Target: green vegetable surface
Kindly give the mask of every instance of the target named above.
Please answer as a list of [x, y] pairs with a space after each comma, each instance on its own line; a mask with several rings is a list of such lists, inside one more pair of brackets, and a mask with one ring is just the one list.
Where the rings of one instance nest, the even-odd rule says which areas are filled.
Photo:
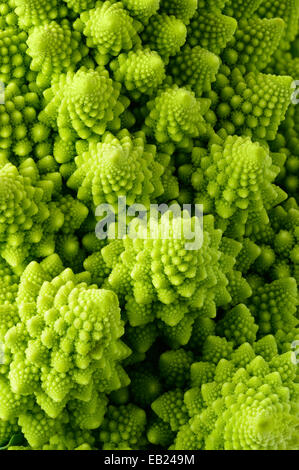
[[[0, 0], [0, 450], [299, 450], [299, 315], [298, 310], [299, 242], [299, 1], [291, 0]], [[113, 209], [114, 217], [105, 237], [98, 236], [105, 223], [103, 207]], [[204, 209], [200, 223], [197, 217], [199, 204]]]

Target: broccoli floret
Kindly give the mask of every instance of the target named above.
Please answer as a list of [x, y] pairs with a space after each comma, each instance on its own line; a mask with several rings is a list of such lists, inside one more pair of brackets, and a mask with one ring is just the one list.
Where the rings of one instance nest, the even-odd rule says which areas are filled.
[[12, 450], [152, 450], [298, 450], [299, 350], [298, 284], [299, 280], [299, 118], [298, 95], [299, 59], [299, 0], [0, 0], [0, 448]]
[[122, 51], [128, 51], [140, 44], [140, 39], [138, 35], [139, 26], [124, 8], [121, 2], [106, 1], [104, 2], [99, 2], [95, 9], [92, 9], [82, 13], [80, 17], [81, 21], [77, 26], [79, 30], [82, 30], [87, 39], [86, 43], [88, 47], [96, 49], [98, 61], [104, 63], [109, 60], [109, 56], [116, 56]]
[[186, 41], [187, 32], [185, 24], [179, 19], [174, 16], [169, 16], [164, 13], [153, 15], [146, 26], [141, 35], [142, 41], [148, 45], [153, 50], [157, 51], [167, 64], [170, 56], [175, 56]]
[[88, 49], [82, 43], [80, 33], [72, 30], [67, 20], [63, 20], [60, 24], [54, 21], [48, 24], [37, 26], [30, 31], [28, 39], [28, 49], [27, 53], [33, 58], [30, 66], [31, 70], [38, 72], [37, 77], [37, 85], [42, 89], [48, 87], [54, 76], [59, 76], [59, 74], [68, 70], [72, 70], [81, 59], [88, 53]]

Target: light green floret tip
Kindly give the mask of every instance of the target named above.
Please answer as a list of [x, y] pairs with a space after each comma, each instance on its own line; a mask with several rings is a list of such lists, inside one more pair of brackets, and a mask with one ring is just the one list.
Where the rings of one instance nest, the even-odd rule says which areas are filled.
[[[107, 126], [116, 130], [120, 128], [120, 124], [119, 115], [124, 111], [125, 107], [128, 103], [126, 99], [118, 101], [120, 91], [120, 87], [118, 83], [113, 83], [109, 76], [108, 72], [103, 68], [100, 67], [94, 70], [90, 70], [82, 68], [72, 76], [67, 75], [66, 85], [63, 91], [63, 99], [58, 114], [57, 124], [59, 133], [63, 140], [68, 141], [72, 135], [72, 127], [81, 139], [87, 139], [93, 135], [104, 135]], [[71, 122], [71, 128], [68, 127]]]
[[71, 69], [75, 67], [78, 62], [87, 54], [88, 50], [82, 43], [80, 32], [72, 31], [69, 22], [65, 20], [59, 24], [54, 22], [41, 26], [35, 28], [30, 32], [28, 40], [28, 54], [33, 58], [30, 68], [38, 73], [37, 79], [37, 83], [40, 88], [45, 88], [50, 85], [51, 79], [56, 75]]
[[137, 33], [139, 26], [135, 21], [123, 7], [122, 3], [118, 2], [114, 3], [108, 1], [98, 3], [95, 9], [85, 12], [81, 14], [81, 21], [83, 24], [83, 31], [87, 39], [87, 47], [97, 48], [98, 54], [97, 59], [100, 63], [104, 63], [108, 60], [109, 56], [116, 56], [122, 51], [128, 51], [135, 46], [140, 44], [140, 39]]
[[235, 34], [233, 38], [228, 44], [226, 49], [223, 54], [224, 61], [230, 66], [241, 65], [248, 71], [252, 71], [257, 70], [262, 71], [269, 63], [273, 54], [278, 48], [285, 26], [284, 22], [281, 18], [277, 18], [268, 20], [266, 19], [253, 18], [246, 20], [240, 20]]
[[233, 36], [237, 27], [237, 22], [234, 18], [222, 15], [217, 12], [211, 12], [204, 10], [199, 10], [193, 17], [188, 27], [188, 36], [187, 41], [192, 47], [199, 45], [218, 55], [226, 46]]
[[[54, 150], [54, 155], [59, 163], [66, 163], [71, 160], [75, 150], [75, 143], [78, 138], [87, 139], [103, 135], [107, 128], [116, 131], [120, 129], [121, 125], [120, 115], [123, 113], [130, 103], [128, 98], [120, 95], [121, 84], [112, 81], [107, 70], [106, 71], [102, 65], [94, 69], [89, 69], [82, 67], [75, 73], [69, 72], [65, 75], [61, 75], [59, 81], [54, 83], [50, 89], [46, 90], [44, 94], [46, 98], [46, 106], [39, 116], [39, 120], [57, 130], [63, 143], [56, 139]], [[69, 153], [68, 155], [66, 146], [68, 146]]]
[[205, 92], [209, 92], [211, 89], [211, 85], [216, 79], [216, 75], [220, 65], [220, 60], [216, 55], [198, 46], [191, 48], [187, 45], [169, 62], [168, 70], [171, 74], [175, 83], [180, 86], [190, 89], [199, 97]]
[[54, 143], [53, 151], [53, 155], [57, 163], [61, 165], [71, 162], [71, 164], [76, 155], [76, 151], [75, 144], [73, 141], [66, 141], [62, 140], [60, 136], [57, 136]]
[[14, 0], [15, 6], [16, 7], [15, 11], [18, 17], [20, 26], [25, 29], [29, 29], [33, 26], [37, 26], [49, 23], [57, 18], [64, 18], [67, 14], [67, 9], [65, 5], [59, 5], [59, 0]]
[[64, 217], [64, 223], [61, 230], [63, 233], [69, 235], [79, 229], [86, 218], [88, 214], [88, 210], [86, 206], [76, 199], [75, 199], [70, 195], [69, 194], [60, 197], [56, 203], [59, 210], [63, 213]]
[[250, 310], [243, 304], [240, 304], [235, 307], [226, 313], [224, 317], [217, 323], [216, 329], [216, 333], [221, 336], [225, 336], [228, 340], [233, 342], [235, 346], [239, 346], [247, 342], [251, 344], [256, 340], [256, 335], [259, 327], [255, 323], [254, 318], [251, 314]]
[[163, 82], [166, 76], [165, 73], [165, 67], [162, 59], [157, 52], [146, 49], [141, 49], [136, 51], [131, 51], [127, 54], [120, 54], [117, 59], [110, 64], [115, 80], [124, 84], [124, 85], [130, 94], [134, 99], [139, 99], [143, 94], [152, 95]]
[[[249, 234], [261, 225], [269, 223], [268, 210], [286, 197], [279, 188], [272, 184], [280, 169], [274, 165], [268, 151], [257, 143], [252, 142], [250, 138], [233, 136], [229, 136], [221, 145], [217, 144], [211, 145], [211, 156], [201, 160], [201, 170], [197, 171], [198, 176], [205, 175], [204, 180], [195, 187], [200, 190], [197, 196], [198, 201], [204, 200], [208, 194], [217, 214], [223, 219], [227, 219], [231, 232], [235, 236]], [[195, 183], [200, 180], [194, 176], [192, 181]]]
[[237, 258], [236, 266], [236, 270], [237, 269], [243, 273], [245, 273], [249, 270], [251, 266], [260, 255], [261, 253], [261, 248], [258, 246], [248, 238], [244, 238], [242, 241], [242, 248]]
[[187, 25], [195, 13], [198, 5], [198, 0], [161, 0], [160, 11], [167, 13], [169, 15], [173, 15], [179, 19], [181, 19]]
[[93, 282], [100, 286], [101, 286], [110, 273], [110, 270], [105, 263], [102, 255], [101, 252], [96, 252], [85, 258], [85, 259], [83, 264], [86, 271], [90, 272], [92, 281]]
[[[174, 211], [180, 206], [173, 206], [171, 211], [167, 211], [158, 222], [153, 215], [145, 227], [144, 223], [137, 222], [134, 227], [137, 238], [127, 237], [123, 241], [124, 251], [117, 260], [114, 255], [115, 249], [114, 242], [102, 249], [102, 253], [105, 261], [112, 271], [108, 279], [111, 287], [120, 295], [126, 295], [126, 305], [129, 322], [133, 326], [150, 323], [155, 317], [161, 320], [160, 324], [165, 335], [172, 341], [171, 337], [180, 344], [186, 344], [190, 338], [194, 316], [188, 314], [195, 308], [195, 314], [207, 317], [215, 317], [215, 305], [224, 305], [229, 302], [231, 298], [226, 288], [228, 283], [225, 273], [234, 263], [233, 257], [226, 267], [220, 267], [220, 259], [222, 255], [219, 248], [221, 237], [221, 232], [214, 229], [212, 217], [203, 218], [206, 225], [203, 239], [199, 236], [201, 232], [199, 219], [184, 213], [180, 215]], [[180, 343], [183, 337], [188, 339], [184, 343]], [[155, 239], [149, 235], [155, 233]], [[167, 325], [166, 331], [163, 325]]]
[[134, 17], [143, 23], [146, 23], [149, 19], [152, 16], [156, 13], [159, 8], [160, 4], [160, 0], [123, 0], [122, 2], [125, 7], [130, 13], [130, 15]]
[[[49, 417], [36, 405], [27, 411], [21, 410], [18, 422], [29, 446], [22, 449], [15, 447], [11, 450], [76, 450], [77, 446], [88, 446], [91, 450], [94, 443], [94, 439], [92, 435], [91, 431], [76, 427], [75, 418], [73, 421], [70, 414], [75, 411], [71, 405], [69, 413], [65, 413], [59, 418], [53, 419]], [[79, 413], [85, 411], [86, 415], [89, 413], [88, 406], [83, 404], [80, 408]], [[94, 407], [98, 406], [95, 402]]]
[[77, 169], [67, 183], [70, 188], [77, 190], [79, 199], [95, 206], [105, 203], [112, 204], [114, 210], [118, 211], [118, 198], [125, 195], [127, 204], [141, 203], [148, 207], [151, 201], [163, 193], [163, 188], [160, 179], [164, 169], [156, 159], [156, 146], [147, 144], [143, 133], [130, 134], [127, 130], [123, 130], [115, 136], [107, 132], [100, 143], [91, 142], [87, 151], [75, 158]]
[[[145, 359], [145, 353], [147, 353], [153, 345], [158, 335], [157, 326], [153, 323], [147, 323], [149, 324], [138, 326], [127, 326], [125, 338], [126, 343], [128, 343], [129, 347], [136, 353], [143, 356]], [[147, 373], [140, 363], [140, 369], [141, 373]], [[152, 371], [148, 377], [151, 377], [151, 381], [153, 379], [153, 375]], [[139, 400], [144, 398], [145, 398], [145, 394], [143, 397], [139, 394]], [[154, 381], [157, 383], [157, 376]], [[152, 317], [150, 321], [153, 319], [153, 314]], [[138, 371], [138, 364], [137, 369]]]
[[147, 106], [149, 113], [145, 120], [146, 132], [154, 136], [159, 143], [165, 143], [172, 142], [181, 147], [188, 147], [193, 138], [200, 136], [205, 130], [205, 124], [202, 111], [202, 103], [196, 99], [194, 93], [184, 88], [180, 88], [175, 85], [159, 92], [157, 96], [154, 100], [148, 102]]
[[158, 52], [165, 62], [167, 62], [170, 56], [174, 56], [186, 42], [187, 30], [183, 22], [174, 16], [169, 16], [164, 13], [158, 14], [151, 17], [148, 24], [145, 28], [141, 35], [142, 41], [153, 50]]

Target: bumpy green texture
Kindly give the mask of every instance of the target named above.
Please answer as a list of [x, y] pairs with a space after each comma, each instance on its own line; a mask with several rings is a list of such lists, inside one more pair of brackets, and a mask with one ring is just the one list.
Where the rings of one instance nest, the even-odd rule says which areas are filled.
[[113, 406], [109, 407], [100, 432], [99, 438], [102, 443], [103, 441], [103, 450], [133, 450], [137, 448], [145, 429], [146, 421], [146, 413], [141, 409], [136, 406], [130, 404], [117, 407]]
[[203, 92], [209, 92], [211, 89], [211, 83], [215, 81], [220, 64], [219, 58], [214, 54], [198, 46], [191, 48], [187, 45], [182, 49], [181, 53], [177, 54], [170, 62], [168, 69], [174, 80], [177, 85], [190, 89], [195, 93], [197, 97], [201, 96]]
[[172, 431], [177, 431], [182, 425], [186, 423], [188, 417], [186, 405], [184, 403], [184, 396], [183, 392], [179, 389], [174, 389], [164, 394], [155, 401], [153, 402], [152, 407], [153, 411], [165, 422], [169, 424]]
[[86, 43], [88, 47], [95, 48], [104, 61], [106, 56], [116, 56], [123, 50], [128, 51], [141, 42], [137, 33], [138, 25], [124, 8], [121, 2], [114, 2], [106, 1], [104, 2], [99, 2], [95, 9], [82, 13], [81, 18], [83, 25], [83, 32], [87, 39]]
[[271, 20], [255, 18], [251, 18], [247, 20], [240, 20], [237, 29], [233, 38], [229, 43], [223, 54], [224, 61], [230, 66], [237, 64], [245, 67], [246, 71], [263, 70], [271, 60], [271, 56], [277, 49], [283, 33], [285, 25], [281, 18], [269, 19]]
[[11, 436], [17, 434], [17, 433], [19, 429], [16, 418], [15, 420], [5, 421], [0, 419], [0, 446], [4, 446], [8, 444], [10, 440]]
[[144, 370], [143, 364], [138, 364], [130, 370], [130, 374], [131, 382], [129, 389], [135, 403], [140, 406], [144, 407], [150, 405], [161, 393], [162, 389], [162, 385], [159, 380], [150, 369], [150, 366], [147, 364], [149, 370]]
[[251, 314], [250, 310], [243, 304], [239, 304], [231, 310], [225, 313], [225, 315], [217, 324], [216, 332], [221, 336], [225, 336], [228, 340], [233, 342], [237, 347], [247, 342], [251, 344], [256, 340], [256, 334], [258, 330], [258, 327], [254, 320], [254, 318]]
[[161, 0], [161, 11], [165, 12], [169, 15], [173, 15], [178, 18], [182, 20], [186, 24], [188, 24], [190, 20], [194, 15], [196, 11], [197, 7], [197, 0]]
[[239, 20], [243, 18], [250, 18], [264, 0], [225, 0], [224, 10], [223, 11], [226, 15], [231, 16]]
[[26, 30], [28, 30], [33, 26], [37, 26], [49, 23], [57, 18], [63, 18], [67, 13], [66, 9], [64, 5], [60, 5], [58, 0], [13, 0], [16, 8], [15, 11], [17, 15], [20, 26]]
[[[266, 211], [286, 197], [279, 188], [272, 184], [280, 169], [273, 164], [269, 152], [257, 143], [253, 143], [250, 138], [233, 136], [229, 136], [222, 144], [215, 144], [211, 146], [210, 156], [201, 159], [201, 167], [192, 177], [193, 185], [198, 192], [197, 197], [198, 202], [204, 202], [208, 197], [210, 201], [210, 211], [215, 212], [223, 219], [227, 220], [227, 230], [233, 233], [235, 237], [250, 234], [255, 230], [259, 230], [260, 226], [268, 223], [269, 217]], [[207, 187], [204, 182], [208, 182]]]
[[95, 2], [93, 1], [95, 0], [62, 0], [66, 2], [67, 6], [75, 12], [77, 13], [81, 13], [82, 12], [90, 9], [93, 8]]
[[121, 127], [120, 114], [124, 111], [128, 104], [128, 100], [124, 97], [120, 97], [120, 84], [112, 81], [107, 71], [102, 66], [92, 70], [82, 67], [76, 73], [68, 72], [66, 75], [62, 75], [58, 83], [54, 83], [45, 93], [48, 103], [44, 110], [40, 114], [39, 119], [46, 124], [58, 129], [59, 134], [62, 139], [69, 144], [79, 138], [83, 139], [87, 139], [94, 136], [100, 136], [104, 134], [108, 125], [112, 130], [117, 130]]
[[152, 419], [148, 427], [147, 434], [147, 438], [150, 443], [156, 445], [161, 446], [164, 448], [168, 448], [173, 441], [175, 434], [171, 429], [169, 425], [158, 418], [159, 419]]
[[0, 20], [1, 28], [5, 29], [9, 26], [16, 25], [18, 21], [18, 18], [14, 11], [15, 7], [15, 3], [13, 2], [16, 0], [1, 0], [0, 5]]
[[284, 119], [286, 111], [290, 103], [292, 91], [291, 85], [292, 81], [291, 77], [287, 76], [281, 76], [267, 75], [256, 72], [250, 72], [244, 75], [238, 67], [231, 70], [228, 67], [222, 66], [218, 75], [214, 89], [222, 99], [221, 102], [217, 100], [213, 108], [218, 119], [217, 127], [224, 130], [230, 134], [236, 134], [247, 135], [256, 139], [274, 140], [280, 123]]
[[[273, 143], [273, 150], [284, 153], [286, 157], [285, 165], [282, 168], [279, 177], [279, 182], [286, 190], [289, 194], [295, 196], [298, 201], [299, 197], [299, 180], [298, 176], [299, 166], [299, 111], [297, 105], [291, 105], [288, 109], [285, 120], [282, 123], [279, 129], [276, 139]], [[298, 97], [298, 92], [295, 92], [294, 98]]]
[[117, 59], [110, 64], [113, 71], [114, 79], [119, 82], [123, 83], [126, 88], [132, 97], [136, 99], [140, 98], [143, 94], [152, 95], [164, 81], [165, 77], [165, 67], [162, 59], [157, 52], [148, 50], [142, 50], [140, 49], [136, 51], [131, 51], [127, 54], [120, 54]]
[[1, 189], [0, 194], [1, 208], [0, 254], [15, 271], [20, 274], [28, 262], [35, 258], [43, 258], [55, 252], [55, 234], [66, 234], [70, 235], [79, 228], [87, 216], [88, 210], [83, 204], [75, 200], [70, 195], [62, 197], [58, 201], [55, 194], [61, 186], [61, 176], [57, 173], [40, 174], [37, 166], [32, 159], [27, 159], [18, 167], [6, 162], [0, 169], [0, 175]]
[[[110, 133], [104, 135], [101, 143], [91, 142], [87, 151], [77, 156], [75, 160], [77, 168], [67, 183], [70, 188], [78, 190], [78, 198], [96, 207], [103, 203], [111, 204], [114, 210], [118, 211], [118, 198], [122, 196], [127, 198], [125, 204], [143, 203], [148, 208], [150, 201], [164, 193], [160, 178], [163, 172], [163, 167], [156, 159], [156, 148], [152, 145], [147, 144], [143, 132], [131, 136], [127, 130], [123, 130], [115, 136]], [[100, 216], [105, 214], [95, 214]]]
[[37, 79], [37, 85], [41, 88], [46, 88], [50, 83], [53, 76], [72, 69], [86, 55], [88, 51], [86, 47], [82, 45], [81, 34], [76, 31], [72, 31], [69, 23], [65, 20], [60, 23], [54, 22], [36, 27], [30, 31], [28, 39], [28, 54], [33, 58], [30, 66], [31, 70], [38, 72]]
[[295, 38], [298, 31], [299, 9], [299, 3], [295, 0], [284, 0], [281, 2], [272, 2], [269, 0], [262, 0], [257, 12], [261, 17], [270, 18], [275, 18], [280, 17], [286, 22], [286, 27], [284, 36], [286, 41], [293, 41]]
[[[40, 108], [40, 101], [38, 95], [30, 90], [27, 86], [20, 88], [15, 82], [10, 82], [5, 88], [5, 98], [0, 105], [0, 120], [1, 124], [0, 143], [0, 148], [1, 162], [5, 162], [7, 158], [13, 158], [19, 161], [23, 158], [29, 156], [32, 151], [35, 143], [31, 137], [31, 130], [36, 120], [37, 114]], [[36, 136], [36, 142], [44, 139], [44, 136]], [[1, 91], [3, 99], [3, 87]]]
[[227, 44], [232, 38], [235, 32], [237, 25], [237, 23], [235, 19], [231, 17], [225, 16], [217, 12], [211, 12], [204, 10], [199, 10], [193, 17], [188, 27], [188, 37], [187, 42], [192, 46], [200, 45], [202, 47], [207, 49], [211, 52], [218, 54], [225, 48]]
[[299, 212], [297, 203], [294, 198], [290, 198], [284, 203], [274, 208], [269, 214], [270, 220], [270, 224], [261, 227], [254, 235], [255, 242], [263, 249], [257, 258], [254, 265], [255, 270], [262, 274], [268, 273], [269, 277], [274, 280], [292, 276], [298, 281], [299, 277], [298, 239], [299, 233], [298, 229], [299, 223]]
[[171, 387], [182, 387], [189, 381], [190, 375], [189, 371], [191, 365], [193, 361], [193, 356], [191, 352], [187, 352], [183, 349], [179, 349], [174, 351], [167, 351], [160, 356], [159, 363], [160, 374], [164, 379], [166, 386]]
[[186, 27], [182, 21], [174, 16], [169, 16], [164, 13], [160, 14], [157, 14], [151, 17], [141, 36], [142, 40], [153, 50], [157, 51], [163, 59], [167, 62], [168, 58], [175, 55], [185, 43], [187, 32]]
[[129, 11], [130, 15], [141, 21], [142, 23], [146, 23], [150, 17], [156, 13], [159, 8], [160, 0], [121, 0], [126, 9]]
[[148, 102], [147, 106], [149, 113], [145, 121], [146, 129], [149, 134], [154, 136], [156, 140], [160, 143], [174, 142], [182, 147], [190, 145], [190, 139], [197, 137], [205, 130], [204, 120], [201, 119], [202, 111], [201, 103], [196, 98], [194, 93], [184, 88], [180, 88], [175, 85], [160, 92], [154, 100]]
[[299, 0], [0, 0], [0, 450], [65, 450], [150, 452], [216, 450], [299, 450], [299, 315], [298, 311], [299, 253]]
[[[6, 305], [14, 302], [17, 293], [18, 287], [19, 277], [15, 274], [11, 268], [3, 258], [1, 258], [0, 263], [0, 267], [1, 279], [2, 281], [0, 287], [0, 306]], [[6, 323], [6, 321], [9, 321], [5, 313], [1, 318], [1, 331], [3, 326], [2, 322]], [[4, 308], [4, 312], [6, 311]]]
[[286, 277], [274, 281], [270, 284], [266, 284], [256, 289], [252, 297], [249, 301], [249, 307], [252, 312], [257, 318], [259, 326], [259, 334], [275, 333], [279, 330], [288, 331], [293, 329], [299, 322], [296, 316], [296, 307], [298, 303], [298, 296], [295, 279]]
[[0, 79], [6, 86], [12, 80], [23, 82], [29, 68], [30, 60], [26, 54], [27, 47], [26, 42], [28, 37], [25, 31], [20, 31], [16, 26], [9, 26], [2, 30], [0, 34], [0, 48], [1, 52], [0, 67]]
[[[96, 285], [89, 284], [90, 276], [87, 272], [76, 275], [69, 269], [64, 270], [57, 255], [52, 255], [40, 264], [33, 262], [28, 265], [21, 277], [16, 302], [18, 309], [19, 319], [13, 327], [9, 328], [5, 336], [5, 344], [12, 355], [8, 377], [12, 395], [28, 402], [30, 396], [35, 397], [39, 406], [45, 413], [45, 426], [55, 426], [54, 418], [63, 421], [63, 411], [68, 404], [68, 410], [73, 410], [71, 419], [80, 429], [95, 429], [102, 422], [106, 407], [107, 400], [104, 394], [127, 384], [126, 375], [118, 363], [131, 352], [119, 339], [124, 332], [116, 295], [106, 290], [99, 290]], [[31, 408], [23, 410], [19, 422], [26, 437], [33, 447], [39, 446], [38, 440], [42, 440], [41, 436], [32, 435], [33, 431], [29, 425]], [[15, 416], [15, 409], [8, 401], [8, 397], [2, 402], [0, 414], [2, 418]]]
[[[221, 238], [221, 231], [215, 230], [213, 219], [210, 215], [204, 219], [204, 228], [203, 239], [199, 235], [201, 231], [200, 223], [198, 218], [192, 218], [187, 214], [180, 216], [172, 216], [170, 212], [166, 212], [160, 219], [156, 218], [150, 219], [147, 225], [138, 222], [133, 227], [138, 238], [124, 237], [124, 250], [119, 259], [114, 257], [115, 247], [113, 242], [102, 250], [103, 258], [112, 271], [108, 278], [109, 284], [120, 296], [126, 296], [126, 307], [128, 319], [132, 326], [137, 326], [149, 323], [156, 317], [161, 320], [159, 324], [162, 333], [170, 342], [174, 342], [179, 345], [189, 341], [192, 331], [192, 325], [196, 316], [214, 317], [217, 305], [225, 305], [232, 299], [226, 287], [229, 282], [226, 276], [234, 264], [234, 258], [240, 249], [239, 244], [229, 251], [224, 246], [220, 246]], [[154, 239], [149, 237], [149, 233], [156, 234]], [[182, 238], [178, 239], [178, 233], [182, 234]]]
[[170, 424], [173, 431], [178, 431], [173, 448], [177, 450], [194, 450], [198, 449], [215, 450], [246, 450], [297, 449], [298, 445], [297, 429], [298, 425], [298, 385], [295, 381], [296, 367], [292, 362], [290, 352], [279, 355], [274, 337], [269, 336], [264, 339], [254, 343], [254, 349], [246, 342], [225, 358], [221, 358], [216, 363], [206, 362], [193, 363], [191, 367], [191, 388], [184, 393], [178, 390], [165, 393], [153, 403], [152, 408], [163, 421]]
[[52, 253], [55, 247], [53, 234], [62, 227], [64, 220], [64, 216], [55, 204], [48, 204], [51, 200], [51, 196], [54, 188], [51, 180], [39, 180], [39, 175], [35, 164], [32, 159], [28, 159], [18, 168], [10, 163], [8, 163], [0, 168], [0, 179], [1, 185], [0, 196], [1, 220], [0, 249], [1, 255], [13, 268], [21, 268], [26, 259], [34, 256], [46, 256]]
[[[82, 450], [88, 449], [93, 450], [95, 439], [90, 430], [84, 429], [79, 429], [75, 422], [71, 422], [67, 413], [60, 419], [57, 418], [54, 420], [46, 416], [38, 406], [32, 406], [30, 412], [24, 412], [26, 409], [20, 410], [19, 424], [23, 434], [18, 437], [25, 436], [29, 446], [24, 447], [20, 446], [10, 446], [8, 450], [75, 450], [82, 446]], [[85, 406], [85, 413], [89, 413]], [[23, 437], [22, 441], [26, 440]]]

